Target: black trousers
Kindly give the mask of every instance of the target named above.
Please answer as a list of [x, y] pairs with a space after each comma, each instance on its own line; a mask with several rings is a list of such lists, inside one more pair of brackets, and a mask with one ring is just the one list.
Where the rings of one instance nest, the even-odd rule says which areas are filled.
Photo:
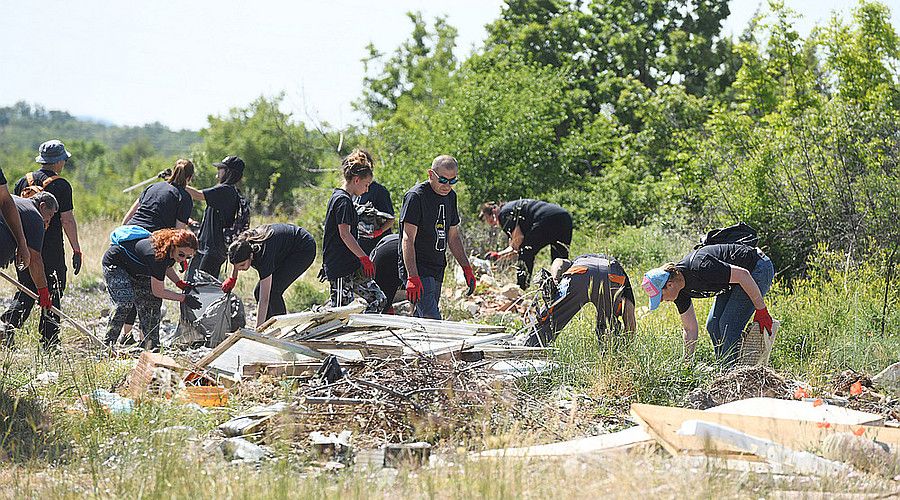
[[[275, 269], [272, 275], [272, 286], [269, 297], [269, 302], [267, 310], [267, 318], [287, 313], [283, 294], [313, 263], [316, 253], [315, 240], [307, 233], [302, 236], [302, 240], [297, 243], [289, 254], [283, 259], [281, 264]], [[254, 296], [258, 302], [260, 295], [260, 286], [258, 282], [254, 290]]]
[[519, 262], [524, 266], [525, 277], [520, 277], [519, 282], [521, 286], [523, 278], [527, 286], [533, 271], [535, 258], [538, 252], [545, 247], [550, 246], [551, 254], [551, 259], [562, 258], [566, 260], [569, 256], [569, 249], [572, 239], [573, 225], [571, 216], [566, 213], [541, 221], [541, 224], [535, 226], [524, 236], [524, 240], [519, 250], [518, 255]]
[[[66, 277], [67, 269], [63, 250], [49, 249], [45, 246], [42, 252], [42, 257], [52, 302], [55, 307], [60, 308], [62, 295], [66, 287]], [[21, 328], [27, 320], [36, 301], [26, 294], [20, 291], [15, 294], [12, 302], [7, 310], [0, 316], [1, 320], [17, 329]], [[60, 319], [56, 314], [42, 310], [39, 322], [39, 331], [41, 335], [41, 340], [44, 345], [53, 345], [59, 343]], [[37, 289], [27, 269], [23, 271], [17, 271], [18, 281], [37, 294]]]

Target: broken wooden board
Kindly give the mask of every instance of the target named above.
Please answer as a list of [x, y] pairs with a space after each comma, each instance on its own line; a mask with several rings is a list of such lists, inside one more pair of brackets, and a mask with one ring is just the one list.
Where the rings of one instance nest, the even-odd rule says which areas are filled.
[[757, 397], [731, 402], [708, 409], [708, 412], [724, 413], [748, 416], [767, 417], [791, 420], [820, 421], [834, 424], [861, 425], [884, 425], [884, 418], [879, 415], [846, 408], [822, 402], [787, 400], [773, 398]]
[[308, 328], [327, 323], [334, 320], [345, 320], [353, 314], [361, 313], [366, 307], [365, 303], [357, 301], [349, 305], [335, 308], [327, 308], [317, 311], [307, 311], [276, 316], [270, 318], [256, 329], [259, 332], [266, 332], [276, 329], [280, 329], [283, 335], [291, 331], [296, 332], [301, 332]]
[[769, 440], [780, 445], [796, 450], [808, 450], [820, 447], [824, 438], [835, 433], [849, 433], [885, 443], [900, 450], [900, 429], [880, 426], [862, 425], [833, 424], [829, 422], [794, 420], [778, 418], [751, 416], [641, 404], [631, 405], [631, 412], [634, 417], [655, 440], [674, 456], [681, 453], [708, 454], [725, 456], [743, 453], [739, 449], [693, 436], [681, 436], [677, 432], [685, 421], [695, 420], [723, 425], [756, 437]]
[[514, 457], [541, 457], [564, 456], [601, 453], [611, 453], [628, 451], [637, 447], [654, 445], [654, 440], [640, 425], [618, 432], [567, 441], [527, 447], [509, 448], [488, 450], [473, 454], [474, 458], [497, 457], [509, 458]]
[[232, 334], [198, 363], [196, 367], [209, 369], [219, 375], [235, 380], [239, 380], [242, 373], [242, 366], [248, 364], [269, 364], [289, 362], [304, 362], [324, 359], [328, 355], [314, 349], [304, 346], [263, 336], [246, 329], [242, 329]]
[[352, 314], [349, 319], [349, 326], [364, 326], [407, 329], [423, 332], [438, 334], [444, 333], [451, 334], [459, 334], [480, 335], [505, 332], [506, 328], [501, 326], [487, 325], [400, 316], [376, 314]]

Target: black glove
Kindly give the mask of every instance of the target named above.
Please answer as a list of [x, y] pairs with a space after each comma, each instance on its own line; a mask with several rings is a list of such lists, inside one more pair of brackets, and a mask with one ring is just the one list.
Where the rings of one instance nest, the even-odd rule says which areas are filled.
[[82, 253], [79, 251], [75, 251], [72, 256], [72, 262], [74, 275], [78, 275], [81, 269], [82, 265]]
[[517, 284], [522, 290], [526, 290], [530, 283], [530, 273], [525, 265], [520, 262], [517, 268], [516, 274], [517, 280]]
[[195, 310], [199, 309], [202, 305], [198, 298], [192, 295], [185, 295], [185, 300], [184, 298], [183, 304], [190, 308], [190, 309]]

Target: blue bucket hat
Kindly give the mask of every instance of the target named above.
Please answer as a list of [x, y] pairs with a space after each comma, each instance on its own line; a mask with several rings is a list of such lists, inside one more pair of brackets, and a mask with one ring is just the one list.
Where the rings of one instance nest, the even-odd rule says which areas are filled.
[[662, 299], [662, 290], [670, 277], [670, 273], [660, 269], [654, 269], [645, 273], [642, 282], [642, 287], [648, 295], [650, 299], [650, 303], [649, 310], [654, 310], [659, 306]]
[[66, 149], [62, 142], [54, 139], [42, 143], [39, 148], [39, 155], [35, 159], [36, 162], [42, 164], [51, 164], [66, 160], [72, 156]]

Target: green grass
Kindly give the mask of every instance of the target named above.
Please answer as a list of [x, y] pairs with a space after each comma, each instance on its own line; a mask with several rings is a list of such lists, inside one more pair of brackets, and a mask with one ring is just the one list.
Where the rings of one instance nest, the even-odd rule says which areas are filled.
[[[62, 331], [66, 347], [60, 355], [47, 356], [38, 347], [35, 318], [17, 336], [18, 350], [0, 352], [0, 412], [6, 417], [0, 427], [5, 466], [0, 471], [0, 487], [10, 497], [285, 498], [397, 496], [444, 498], [594, 497], [598, 494], [621, 497], [650, 492], [657, 496], [707, 496], [726, 497], [767, 496], [778, 489], [794, 489], [765, 476], [736, 476], [711, 468], [698, 475], [685, 465], [655, 456], [632, 456], [611, 461], [595, 460], [518, 462], [508, 461], [471, 462], [456, 451], [554, 441], [591, 432], [583, 419], [602, 418], [612, 428], [623, 425], [629, 403], [680, 404], [687, 392], [710, 381], [717, 373], [709, 338], [702, 332], [694, 364], [683, 364], [680, 320], [673, 306], [645, 314], [646, 296], [637, 289], [639, 328], [633, 336], [606, 338], [600, 346], [594, 335], [594, 312], [590, 305], [559, 335], [552, 358], [558, 367], [521, 383], [518, 388], [528, 395], [529, 409], [498, 405], [484, 408], [482, 431], [471, 435], [454, 435], [439, 442], [453, 465], [420, 471], [357, 471], [328, 474], [311, 473], [309, 457], [296, 451], [287, 438], [275, 438], [276, 459], [259, 466], [230, 466], [201, 449], [205, 437], [215, 426], [256, 401], [252, 390], [233, 396], [228, 409], [203, 414], [177, 401], [148, 397], [129, 415], [111, 415], [91, 405], [87, 413], [76, 408], [79, 397], [97, 388], [119, 387], [135, 361], [105, 357], [70, 327]], [[884, 273], [876, 263], [846, 263], [843, 258], [820, 253], [809, 277], [787, 285], [777, 280], [768, 298], [773, 316], [783, 321], [771, 364], [783, 374], [823, 386], [830, 375], [848, 367], [872, 373], [897, 360], [900, 349], [900, 288], [890, 283], [884, 336], [881, 332]], [[645, 269], [679, 257], [691, 243], [689, 239], [650, 227], [610, 235], [577, 233], [572, 252], [602, 251], [622, 258], [634, 283]], [[85, 253], [91, 264], [73, 282], [63, 307], [81, 321], [95, 320], [106, 300], [92, 267], [99, 264], [111, 220], [84, 224], [85, 234], [104, 236]], [[288, 293], [292, 309], [324, 300], [327, 286], [315, 280], [313, 268]], [[801, 486], [806, 491], [886, 491], [879, 481], [834, 478]], [[195, 428], [196, 439], [162, 435], [153, 431], [182, 424]], [[44, 371], [59, 371], [59, 381], [44, 386], [34, 376]], [[252, 272], [238, 286], [245, 297], [252, 297]], [[701, 323], [713, 300], [700, 300], [695, 303]], [[578, 402], [576, 410], [560, 410], [555, 406], [560, 398]], [[542, 253], [538, 264], [548, 265], [549, 258]], [[279, 397], [290, 398], [290, 389], [284, 388]]]

